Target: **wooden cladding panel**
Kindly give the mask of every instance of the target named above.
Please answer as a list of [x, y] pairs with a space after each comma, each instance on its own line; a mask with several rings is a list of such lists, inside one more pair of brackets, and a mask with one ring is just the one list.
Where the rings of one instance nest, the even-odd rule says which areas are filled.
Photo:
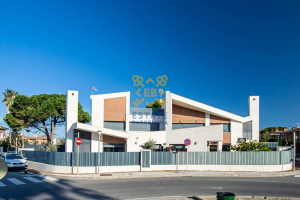
[[120, 97], [116, 98], [104, 99], [104, 121], [125, 121], [126, 119], [126, 97]]
[[196, 120], [198, 120], [198, 123], [205, 123], [205, 113], [203, 112], [198, 111], [186, 108], [179, 106], [173, 104], [172, 107], [172, 123], [180, 123], [180, 120], [182, 120], [182, 123], [196, 123]]
[[227, 145], [230, 145], [231, 143], [231, 132], [223, 132], [223, 139], [222, 144], [225, 145], [223, 144]]
[[109, 136], [107, 135], [103, 135], [103, 143], [106, 144], [126, 144], [125, 139], [120, 138], [116, 137]]
[[230, 123], [230, 119], [228, 119], [220, 117], [214, 115], [210, 115], [210, 122], [211, 124], [215, 123], [219, 124]]

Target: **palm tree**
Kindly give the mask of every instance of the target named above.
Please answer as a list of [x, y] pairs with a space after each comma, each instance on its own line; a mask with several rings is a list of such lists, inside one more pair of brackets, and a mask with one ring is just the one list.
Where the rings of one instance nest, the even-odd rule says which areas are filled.
[[[3, 91], [4, 100], [3, 98], [2, 103], [6, 103], [6, 110], [8, 115], [10, 113], [9, 109], [11, 105], [12, 105], [15, 98], [18, 94], [18, 92], [14, 92], [16, 91], [10, 89], [6, 89], [4, 93]], [[10, 130], [10, 146], [11, 144], [11, 128]]]
[[9, 108], [12, 105], [15, 98], [18, 94], [18, 92], [13, 91], [15, 90], [6, 89], [4, 93], [3, 91], [4, 100], [3, 98], [2, 103], [6, 103], [6, 109], [8, 115], [10, 113]]

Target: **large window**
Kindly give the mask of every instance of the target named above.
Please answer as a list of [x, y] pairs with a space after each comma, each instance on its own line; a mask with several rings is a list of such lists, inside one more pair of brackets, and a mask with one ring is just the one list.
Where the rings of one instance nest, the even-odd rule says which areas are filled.
[[[79, 147], [79, 152], [91, 152], [91, 134], [90, 132], [80, 131], [79, 132], [79, 137], [81, 138], [81, 142], [82, 141], [80, 146]], [[76, 144], [76, 140], [78, 137], [78, 131], [76, 131], [74, 135], [73, 146], [73, 151], [76, 152], [77, 152], [78, 148], [78, 145]]]
[[175, 129], [192, 128], [197, 127], [201, 127], [205, 125], [203, 124], [202, 124], [195, 123], [191, 124], [177, 123], [173, 123], [172, 126], [173, 131]]
[[252, 122], [253, 121], [249, 122], [243, 124], [243, 137], [247, 139], [248, 140], [252, 140]]
[[230, 128], [230, 124], [209, 124], [212, 125], [223, 125], [223, 132], [231, 132]]
[[129, 131], [159, 131], [159, 123], [144, 123], [134, 122], [130, 122], [129, 125]]
[[124, 144], [103, 144], [103, 152], [124, 152], [124, 148], [125, 150]]
[[106, 128], [116, 130], [123, 130], [124, 132], [125, 128], [125, 122], [104, 122], [104, 128]]

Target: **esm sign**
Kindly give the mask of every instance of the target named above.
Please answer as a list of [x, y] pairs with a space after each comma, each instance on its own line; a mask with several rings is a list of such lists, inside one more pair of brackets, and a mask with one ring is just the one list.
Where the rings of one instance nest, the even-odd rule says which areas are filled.
[[77, 145], [81, 145], [81, 141], [82, 143], [81, 138], [77, 138], [76, 141]]

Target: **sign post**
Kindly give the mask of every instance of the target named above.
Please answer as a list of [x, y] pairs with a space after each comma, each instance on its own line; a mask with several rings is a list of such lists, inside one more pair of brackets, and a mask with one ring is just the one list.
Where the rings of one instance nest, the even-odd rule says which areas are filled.
[[78, 147], [77, 154], [77, 174], [78, 176], [78, 172], [79, 160], [79, 147], [81, 144], [81, 138], [79, 136], [79, 131], [78, 134], [78, 139], [77, 137], [76, 142]]
[[186, 168], [188, 172], [188, 153], [189, 145], [191, 144], [191, 140], [189, 139], [185, 139], [184, 142], [185, 145], [187, 150], [187, 168]]

